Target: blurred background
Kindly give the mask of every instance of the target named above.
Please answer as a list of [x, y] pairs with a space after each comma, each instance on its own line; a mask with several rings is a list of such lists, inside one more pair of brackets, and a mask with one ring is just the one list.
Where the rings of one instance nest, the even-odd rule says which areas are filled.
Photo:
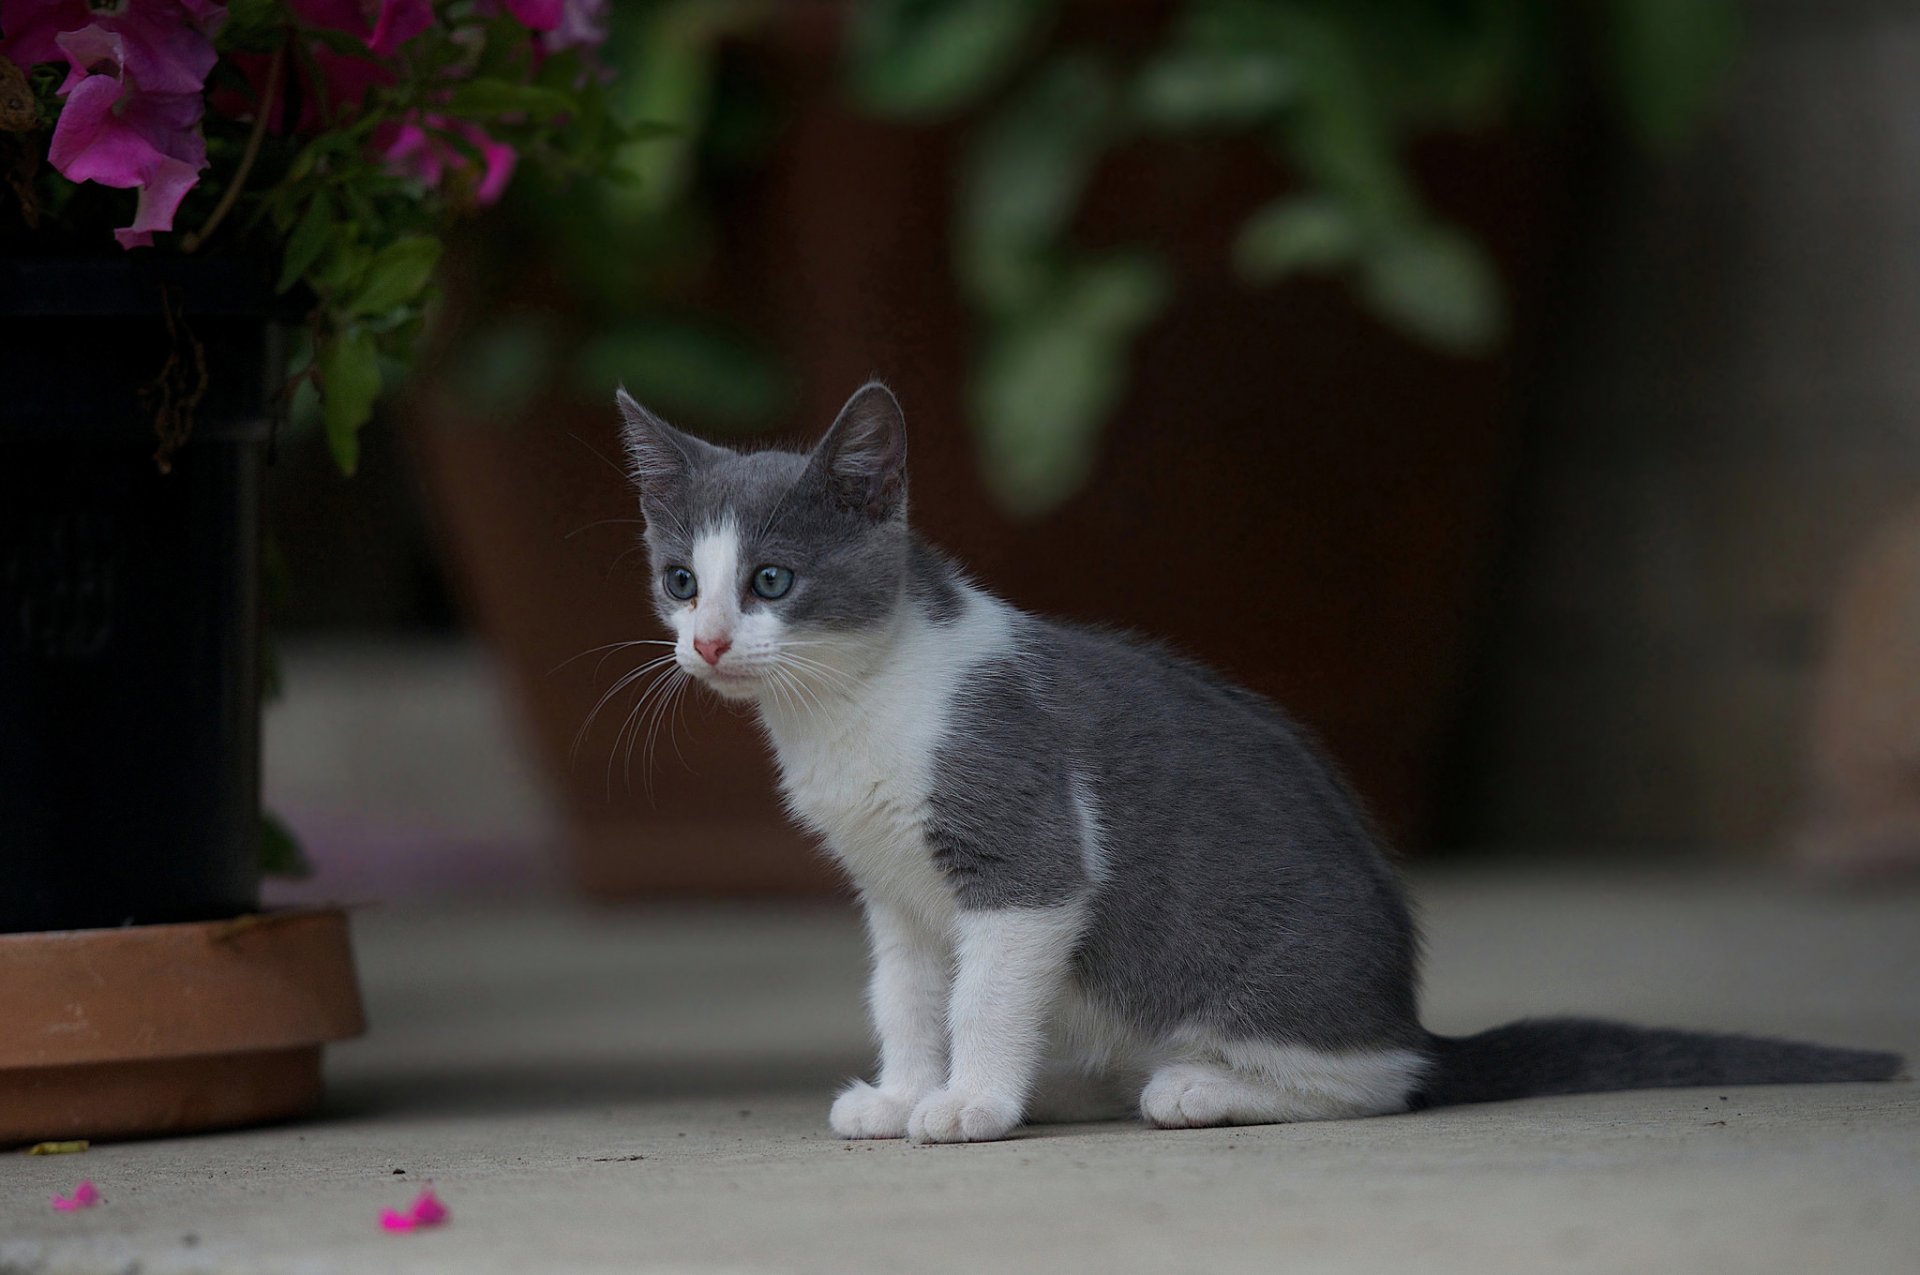
[[1761, 861], [1850, 876], [1920, 863], [1920, 10], [1893, 0], [1134, 2], [990, 0], [620, 0], [606, 59], [626, 111], [664, 127], [624, 157], [625, 180], [597, 189], [543, 187], [530, 177], [453, 241], [429, 354], [365, 439], [359, 474], [341, 478], [319, 433], [295, 418], [280, 438], [270, 494], [281, 693], [267, 716], [267, 802], [302, 842], [312, 875], [274, 885], [277, 897], [351, 900], [581, 890], [603, 898], [828, 894], [836, 883], [780, 815], [760, 741], [746, 717], [692, 699], [649, 740], [637, 686], [603, 699], [632, 664], [597, 648], [653, 633], [635, 503], [614, 462], [616, 382], [686, 429], [752, 444], [810, 441], [863, 378], [884, 377], [908, 410], [916, 522], [1018, 606], [1154, 632], [1288, 706], [1319, 736], [1408, 856]]

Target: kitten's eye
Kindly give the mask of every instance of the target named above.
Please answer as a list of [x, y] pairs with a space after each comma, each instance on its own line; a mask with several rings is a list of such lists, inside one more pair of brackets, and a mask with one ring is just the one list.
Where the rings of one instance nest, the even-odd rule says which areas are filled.
[[677, 600], [690, 600], [698, 593], [697, 580], [692, 571], [684, 567], [676, 567], [667, 568], [663, 578], [663, 586], [668, 594]]
[[790, 569], [764, 564], [754, 572], [751, 586], [754, 593], [763, 599], [775, 600], [785, 595], [791, 588], [794, 576]]

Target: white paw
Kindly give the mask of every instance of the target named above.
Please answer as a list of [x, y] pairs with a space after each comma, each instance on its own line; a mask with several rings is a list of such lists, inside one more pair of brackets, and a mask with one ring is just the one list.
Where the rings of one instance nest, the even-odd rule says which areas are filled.
[[834, 1134], [847, 1139], [872, 1139], [901, 1138], [906, 1136], [910, 1117], [919, 1098], [917, 1094], [879, 1089], [863, 1081], [854, 1081], [837, 1098], [830, 1111], [829, 1124]]
[[1003, 1138], [1021, 1122], [1020, 1103], [1012, 1097], [988, 1093], [941, 1089], [927, 1096], [914, 1110], [908, 1124], [908, 1134], [915, 1142], [936, 1143], [991, 1141]]
[[1195, 1065], [1174, 1065], [1163, 1068], [1155, 1074], [1142, 1092], [1141, 1111], [1147, 1122], [1162, 1128], [1198, 1128], [1230, 1123], [1233, 1114], [1229, 1104], [1243, 1086], [1211, 1069]]

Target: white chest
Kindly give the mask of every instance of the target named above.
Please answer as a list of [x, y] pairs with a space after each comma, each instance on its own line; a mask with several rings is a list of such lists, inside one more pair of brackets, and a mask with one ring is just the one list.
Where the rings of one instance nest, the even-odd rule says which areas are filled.
[[904, 634], [887, 660], [860, 680], [858, 694], [832, 701], [804, 715], [767, 714], [785, 797], [795, 816], [820, 836], [865, 896], [908, 910], [944, 928], [954, 912], [952, 892], [934, 861], [926, 832], [935, 758], [949, 727], [953, 702], [971, 666], [1007, 648], [1010, 627], [1002, 603], [975, 594], [963, 620], [947, 628], [919, 625]]

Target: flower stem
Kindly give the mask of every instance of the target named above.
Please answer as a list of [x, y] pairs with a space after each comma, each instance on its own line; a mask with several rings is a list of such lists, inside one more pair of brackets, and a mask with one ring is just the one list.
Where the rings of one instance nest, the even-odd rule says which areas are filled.
[[268, 67], [259, 110], [234, 176], [213, 211], [198, 231], [189, 233], [181, 242], [182, 253], [192, 253], [209, 238], [237, 200], [254, 163], [276, 103], [280, 81], [286, 58], [287, 45], [283, 43], [275, 51]]

